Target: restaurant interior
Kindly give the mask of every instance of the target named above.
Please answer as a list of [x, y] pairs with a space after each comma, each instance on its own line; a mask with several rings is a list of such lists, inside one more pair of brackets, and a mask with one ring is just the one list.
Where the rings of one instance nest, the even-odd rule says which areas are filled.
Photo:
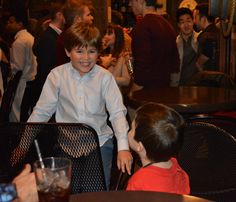
[[[107, 201], [112, 202], [129, 201], [144, 202], [167, 201], [186, 202], [203, 201], [231, 202], [236, 201], [236, 0], [85, 0], [87, 6], [90, 10], [89, 16], [92, 16], [93, 30], [98, 30], [101, 36], [103, 50], [98, 53], [93, 49], [89, 51], [90, 46], [97, 48], [92, 41], [74, 46], [69, 52], [66, 43], [61, 45], [63, 51], [71, 60], [53, 66], [44, 78], [36, 75], [34, 79], [26, 80], [24, 66], [18, 71], [13, 70], [14, 57], [23, 57], [23, 49], [14, 52], [14, 44], [17, 40], [17, 34], [7, 33], [13, 11], [24, 8], [27, 14], [28, 24], [24, 28], [30, 35], [33, 41], [30, 47], [36, 66], [36, 71], [41, 72], [39, 48], [41, 39], [52, 24], [50, 13], [54, 3], [63, 5], [61, 12], [64, 15], [67, 6], [83, 0], [0, 0], [0, 134], [0, 201], [14, 201], [18, 198], [23, 202], [61, 202], [94, 202]], [[175, 191], [135, 189], [131, 190], [131, 182], [139, 171], [153, 167], [160, 162], [153, 160], [145, 164], [143, 158], [149, 159], [149, 154], [144, 145], [145, 137], [136, 138], [139, 124], [144, 126], [140, 130], [143, 134], [159, 132], [159, 125], [151, 132], [147, 129], [155, 120], [155, 109], [145, 112], [141, 111], [148, 105], [155, 105], [161, 110], [163, 106], [169, 113], [173, 111], [182, 117], [183, 122], [177, 128], [177, 120], [161, 120], [172, 123], [178, 134], [178, 145], [171, 151], [172, 142], [167, 147], [172, 159], [176, 159], [179, 168], [188, 174], [190, 191], [186, 194], [177, 191], [184, 178], [180, 178]], [[82, 66], [77, 67], [78, 73], [68, 78], [65, 70], [60, 72], [58, 66], [63, 67], [69, 63], [75, 69], [72, 55], [74, 48], [78, 58], [86, 52], [87, 59], [95, 51], [98, 57], [90, 70], [82, 74]], [[152, 55], [157, 62], [159, 53], [161, 60], [172, 40], [178, 55], [178, 72], [168, 74], [168, 85], [157, 81], [164, 80], [168, 65], [149, 61]], [[208, 5], [208, 16], [215, 18], [213, 23], [218, 33], [216, 43], [212, 33], [201, 38], [208, 28], [199, 28], [196, 21], [198, 15], [201, 23], [201, 14], [196, 14], [198, 5]], [[166, 31], [167, 37], [158, 34], [145, 24], [148, 15], [157, 15], [169, 30], [173, 30], [174, 37], [170, 39], [170, 31]], [[107, 183], [103, 146], [110, 140], [112, 146], [111, 153], [104, 153], [112, 156], [110, 163], [110, 179]], [[75, 21], [68, 27], [64, 16], [65, 26], [60, 31], [54, 44], [55, 50], [61, 48], [55, 45], [64, 33], [64, 41], [68, 39], [76, 28]], [[113, 75], [108, 87], [103, 83], [108, 83], [108, 78], [102, 82], [100, 77], [95, 85], [85, 83], [95, 74], [95, 67], [105, 74]], [[11, 118], [19, 90], [22, 94], [19, 110], [19, 120]], [[111, 52], [119, 38], [117, 30], [122, 30], [122, 50]], [[209, 67], [198, 65], [203, 57], [205, 62], [217, 60], [217, 67]], [[184, 32], [192, 22], [192, 30], [186, 41], [184, 37]], [[34, 85], [41, 85], [37, 100], [28, 102], [35, 99]], [[192, 14], [177, 14], [182, 7], [188, 9]], [[164, 60], [174, 63], [173, 51]], [[109, 47], [108, 42], [110, 33], [114, 34], [113, 44]], [[114, 71], [118, 64], [125, 65], [125, 70]], [[181, 15], [190, 15], [190, 20], [182, 22]], [[195, 71], [192, 75], [185, 69], [194, 66]], [[55, 182], [56, 192], [48, 188], [45, 192], [44, 186], [53, 187]], [[115, 14], [121, 20], [119, 25], [115, 25]], [[156, 6], [154, 11], [147, 10], [154, 2]], [[123, 156], [129, 163], [120, 158], [122, 150], [126, 152]], [[33, 62], [28, 54], [23, 60]], [[216, 58], [207, 55], [212, 49]], [[157, 44], [163, 40], [162, 46], [159, 51]], [[55, 51], [45, 48], [45, 54]], [[106, 66], [108, 57], [112, 57], [112, 61]], [[128, 79], [121, 82], [117, 77], [123, 77]], [[136, 150], [132, 143], [132, 139], [138, 145]], [[23, 79], [25, 83], [24, 89], [20, 88]], [[150, 140], [148, 144], [151, 148], [154, 143]], [[188, 63], [194, 55], [194, 63]], [[163, 28], [157, 24], [156, 30]], [[131, 141], [133, 126], [135, 131]], [[181, 37], [182, 45], [177, 43]], [[193, 33], [197, 33], [195, 42]], [[48, 106], [40, 112], [42, 106]], [[144, 146], [144, 153], [139, 152]], [[154, 179], [150, 184], [159, 181]], [[147, 113], [153, 114], [151, 119]], [[143, 174], [143, 178], [151, 177]], [[63, 85], [69, 85], [67, 90]], [[148, 121], [141, 122], [146, 117]], [[150, 69], [147, 65], [154, 65]], [[26, 96], [26, 92], [33, 93]], [[145, 51], [150, 46], [151, 50]], [[105, 97], [106, 92], [110, 97]], [[55, 105], [52, 110], [50, 105]], [[160, 113], [159, 118], [164, 115]], [[142, 181], [138, 182], [144, 186]], [[188, 74], [189, 78], [184, 78]], [[113, 89], [113, 79], [115, 84]], [[63, 100], [66, 104], [62, 105]]]

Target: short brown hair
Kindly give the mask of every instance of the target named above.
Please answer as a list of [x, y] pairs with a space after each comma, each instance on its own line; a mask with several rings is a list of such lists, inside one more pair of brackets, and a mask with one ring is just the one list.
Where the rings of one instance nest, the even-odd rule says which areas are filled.
[[69, 52], [74, 48], [77, 47], [81, 47], [85, 46], [86, 47], [90, 46], [94, 46], [99, 52], [101, 48], [101, 39], [99, 30], [95, 26], [88, 23], [82, 22], [78, 22], [80, 23], [74, 23], [71, 27], [66, 30], [64, 38], [64, 45], [65, 49]]
[[153, 162], [159, 162], [168, 161], [172, 157], [176, 155], [182, 143], [184, 123], [182, 116], [173, 109], [161, 104], [153, 103], [147, 103], [138, 109], [136, 113], [135, 122], [136, 126], [135, 127], [135, 132], [134, 139], [137, 141], [142, 143], [146, 150], [147, 157]]
[[77, 16], [82, 17], [83, 13], [84, 15], [84, 11], [85, 7], [88, 7], [91, 11], [92, 6], [90, 1], [80, 0], [67, 0], [63, 8], [63, 13], [65, 20], [66, 24], [66, 28], [67, 27], [71, 26], [74, 22], [74, 20]]

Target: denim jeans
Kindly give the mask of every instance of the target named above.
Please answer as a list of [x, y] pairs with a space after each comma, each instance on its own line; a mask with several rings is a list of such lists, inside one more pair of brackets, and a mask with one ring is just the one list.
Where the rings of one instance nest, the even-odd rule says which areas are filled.
[[105, 142], [100, 149], [101, 149], [101, 153], [103, 165], [104, 173], [105, 177], [106, 185], [107, 190], [109, 190], [111, 175], [111, 171], [113, 155], [113, 138], [111, 138]]

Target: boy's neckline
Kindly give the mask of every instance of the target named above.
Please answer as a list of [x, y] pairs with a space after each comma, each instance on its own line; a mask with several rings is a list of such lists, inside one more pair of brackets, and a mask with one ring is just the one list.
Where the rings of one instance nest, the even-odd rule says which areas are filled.
[[150, 162], [143, 166], [143, 168], [145, 168], [152, 165], [156, 167], [161, 168], [167, 169], [171, 168], [173, 164], [171, 160], [171, 158], [169, 161], [165, 162]]

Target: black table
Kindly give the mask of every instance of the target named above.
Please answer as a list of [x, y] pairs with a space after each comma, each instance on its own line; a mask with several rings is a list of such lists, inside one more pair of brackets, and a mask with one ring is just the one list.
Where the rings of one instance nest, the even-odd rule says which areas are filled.
[[70, 202], [207, 202], [208, 200], [191, 196], [185, 195], [181, 195], [165, 193], [157, 192], [132, 191], [111, 191], [109, 192], [102, 192], [84, 193], [80, 194], [72, 195], [70, 199]]
[[173, 108], [182, 114], [190, 114], [209, 113], [221, 111], [231, 111], [236, 110], [236, 91], [228, 89], [223, 88], [203, 87], [192, 87], [169, 87], [165, 88], [145, 89], [140, 90], [135, 92], [129, 97], [128, 102], [128, 106], [135, 109], [143, 104], [148, 102], [152, 102], [161, 103], [169, 106]]

